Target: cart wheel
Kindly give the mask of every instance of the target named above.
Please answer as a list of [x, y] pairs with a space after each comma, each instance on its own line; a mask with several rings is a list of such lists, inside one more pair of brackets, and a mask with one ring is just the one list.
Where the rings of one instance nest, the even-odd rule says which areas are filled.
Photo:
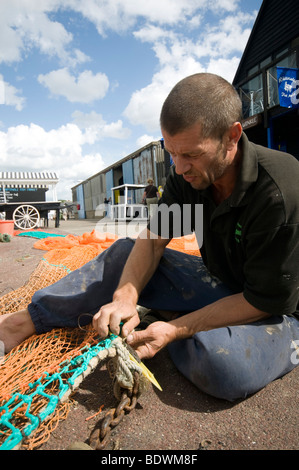
[[40, 217], [38, 210], [34, 207], [30, 205], [22, 205], [18, 207], [17, 207], [13, 213], [13, 219], [16, 226], [17, 227], [22, 230], [35, 228], [39, 223]]

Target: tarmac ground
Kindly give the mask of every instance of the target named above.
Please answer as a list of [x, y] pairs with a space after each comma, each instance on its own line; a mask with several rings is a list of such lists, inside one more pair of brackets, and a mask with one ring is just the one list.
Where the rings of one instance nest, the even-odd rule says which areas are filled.
[[[136, 407], [122, 419], [119, 425], [112, 429], [106, 450], [135, 451], [187, 451], [196, 453], [200, 450], [251, 450], [298, 450], [298, 407], [299, 367], [283, 377], [271, 383], [263, 389], [245, 399], [231, 403], [208, 396], [197, 389], [177, 371], [165, 349], [146, 362], [146, 366], [151, 370], [164, 391], [160, 391], [151, 385], [139, 398]], [[93, 416], [103, 404], [103, 414], [108, 409], [117, 405], [112, 386], [112, 381], [107, 369], [107, 363], [100, 364], [93, 373], [86, 377], [72, 397], [71, 411], [52, 433], [48, 440], [38, 450], [67, 450], [75, 441], [88, 442], [91, 432], [98, 426], [101, 415]], [[43, 256], [43, 252], [34, 248], [35, 239], [31, 237], [22, 237], [14, 236], [9, 243], [0, 243], [0, 291], [1, 295], [24, 284]], [[55, 229], [53, 220], [44, 230], [55, 233], [81, 235], [96, 228], [97, 220], [76, 220], [72, 219], [67, 221], [62, 220], [59, 227]], [[128, 228], [120, 225], [117, 229], [120, 235]]]

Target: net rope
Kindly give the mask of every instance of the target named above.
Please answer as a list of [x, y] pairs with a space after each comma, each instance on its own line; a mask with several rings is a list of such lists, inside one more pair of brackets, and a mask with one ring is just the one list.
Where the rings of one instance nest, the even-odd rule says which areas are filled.
[[[101, 361], [120, 353], [119, 337], [112, 335], [100, 342], [96, 333], [90, 324], [83, 328], [60, 328], [44, 334], [31, 336], [5, 356], [0, 364], [0, 450], [21, 449], [34, 449], [46, 441], [62, 419], [66, 418], [71, 408], [70, 396]], [[108, 247], [118, 238], [114, 235], [106, 234], [99, 235], [94, 231], [79, 237], [68, 235], [64, 237], [48, 237], [34, 243], [35, 248], [47, 251], [25, 284], [0, 298], [0, 315], [24, 309], [30, 302], [34, 292], [57, 281], [89, 261]], [[192, 254], [199, 254], [198, 247], [194, 246], [194, 240], [178, 239], [172, 241], [169, 247]]]

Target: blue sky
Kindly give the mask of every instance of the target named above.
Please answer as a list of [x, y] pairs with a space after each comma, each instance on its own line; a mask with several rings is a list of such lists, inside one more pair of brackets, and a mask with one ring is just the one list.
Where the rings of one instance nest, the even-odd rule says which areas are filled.
[[57, 189], [59, 199], [71, 199], [71, 187], [152, 141], [160, 139], [159, 114], [161, 106], [171, 88], [182, 78], [193, 73], [206, 71], [218, 74], [232, 81], [262, 1], [263, 0], [40, 0], [0, 0], [0, 171], [56, 171], [60, 179]]

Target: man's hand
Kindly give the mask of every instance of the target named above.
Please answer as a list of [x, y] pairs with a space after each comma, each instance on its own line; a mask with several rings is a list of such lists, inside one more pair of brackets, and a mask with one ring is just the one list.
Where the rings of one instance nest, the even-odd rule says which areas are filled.
[[209, 330], [229, 326], [246, 324], [257, 321], [270, 316], [269, 314], [259, 310], [254, 307], [246, 301], [242, 293], [230, 295], [210, 304], [196, 311], [178, 317], [168, 322], [157, 321], [148, 326], [146, 330], [133, 332], [127, 338], [128, 344], [134, 348], [141, 359], [151, 358], [159, 351], [168, 344], [173, 341], [192, 337], [196, 332]]
[[160, 321], [156, 321], [148, 326], [145, 330], [137, 331], [132, 332], [127, 338], [127, 342], [130, 346], [134, 348], [141, 360], [142, 359], [147, 359], [151, 358], [159, 351], [163, 348], [174, 339], [175, 327], [169, 323]]
[[101, 309], [93, 316], [93, 326], [101, 338], [107, 338], [110, 329], [110, 332], [116, 335], [120, 335], [120, 323], [124, 321], [124, 326], [122, 327], [121, 336], [126, 337], [140, 322], [139, 316], [136, 308], [136, 304], [134, 303], [121, 300], [114, 300], [114, 301], [101, 307]]
[[126, 337], [139, 323], [140, 321], [136, 307], [139, 295], [154, 273], [164, 252], [165, 247], [169, 241], [160, 237], [156, 238], [152, 238], [150, 233], [147, 228], [139, 236], [136, 240], [126, 263], [120, 279], [118, 287], [114, 293], [112, 302], [103, 306], [95, 315], [93, 319], [93, 326], [102, 338], [107, 337], [109, 330], [118, 336], [120, 332], [120, 323], [124, 322], [121, 333], [122, 337]]

